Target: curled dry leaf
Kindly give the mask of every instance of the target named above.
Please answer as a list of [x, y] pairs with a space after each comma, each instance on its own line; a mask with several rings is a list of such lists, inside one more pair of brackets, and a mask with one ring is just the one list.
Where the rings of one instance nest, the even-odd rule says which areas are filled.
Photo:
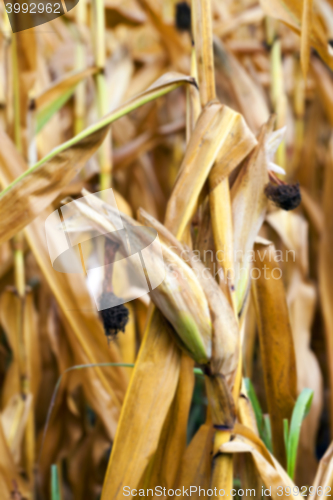
[[[253, 147], [256, 140], [246, 126], [242, 117], [227, 107], [215, 102], [210, 102], [203, 110], [199, 117], [189, 143], [175, 186], [168, 204], [166, 216], [166, 226], [176, 235], [181, 235], [195, 210], [201, 190], [215, 162], [212, 184], [212, 189], [236, 167]], [[236, 148], [242, 136], [240, 149]]]
[[235, 439], [224, 444], [219, 449], [219, 451], [225, 453], [251, 453], [258, 471], [266, 489], [266, 494], [270, 496], [274, 500], [278, 500], [281, 489], [277, 489], [282, 486], [283, 488], [287, 487], [291, 488], [291, 493], [290, 498], [296, 500], [298, 496], [294, 496], [293, 491], [294, 484], [290, 479], [284, 470], [275, 459], [265, 448], [258, 438], [249, 431], [242, 428], [239, 424], [235, 426]]
[[273, 117], [261, 130], [258, 140], [258, 144], [243, 167], [232, 188], [231, 193], [234, 234], [234, 252], [235, 260], [234, 265], [235, 279], [234, 277], [236, 291], [238, 312], [241, 310], [248, 287], [249, 258], [256, 238], [264, 220], [267, 208], [267, 199], [264, 192], [264, 189], [268, 181], [268, 163], [266, 149], [266, 142], [268, 134], [271, 132]]

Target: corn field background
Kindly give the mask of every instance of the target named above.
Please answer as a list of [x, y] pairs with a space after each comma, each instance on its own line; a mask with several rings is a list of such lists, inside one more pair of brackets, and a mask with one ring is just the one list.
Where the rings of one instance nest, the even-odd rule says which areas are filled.
[[[118, 500], [144, 492], [152, 498], [176, 498], [176, 489], [193, 488], [191, 498], [199, 499], [199, 486], [220, 499], [234, 487], [239, 500], [247, 489], [254, 489], [254, 497], [261, 500], [263, 486], [273, 499], [330, 496], [333, 483], [333, 152], [333, 0], [171, 0], [82, 0], [64, 15], [43, 25], [12, 34], [4, 0], [0, 8], [0, 500]], [[150, 254], [155, 269], [166, 269], [163, 282], [140, 297], [127, 275], [107, 270], [108, 258], [122, 253], [125, 243], [114, 231], [114, 212], [105, 195], [112, 189], [122, 221], [141, 249], [147, 246], [153, 228], [163, 251]], [[88, 240], [79, 272], [59, 272], [51, 263], [44, 222], [56, 210], [74, 201], [66, 229], [70, 237]], [[85, 265], [100, 262], [102, 295], [117, 300], [121, 286], [134, 300], [98, 312], [93, 293], [97, 285]], [[155, 487], [166, 488], [160, 497]]]

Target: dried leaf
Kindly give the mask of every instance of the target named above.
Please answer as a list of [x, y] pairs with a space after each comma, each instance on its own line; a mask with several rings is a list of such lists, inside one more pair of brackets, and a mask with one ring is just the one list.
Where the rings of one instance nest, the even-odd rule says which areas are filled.
[[[219, 180], [220, 176], [225, 176], [231, 169], [236, 167], [240, 158], [235, 151], [236, 160], [229, 154], [239, 139], [240, 130], [244, 131], [244, 123], [241, 116], [230, 109], [215, 102], [211, 102], [203, 110], [197, 122], [189, 143], [180, 171], [179, 176], [168, 204], [166, 216], [166, 226], [176, 235], [180, 235], [188, 223], [196, 207], [199, 195], [214, 163], [218, 158], [218, 165], [213, 180], [213, 187]], [[248, 148], [252, 139], [249, 134], [249, 142], [244, 141]], [[221, 169], [221, 164], [226, 159], [227, 163]]]
[[[171, 73], [165, 75], [146, 91], [131, 100], [116, 111], [109, 114], [97, 123], [55, 149], [42, 160], [22, 174], [0, 193], [0, 242], [7, 240], [28, 224], [61, 193], [62, 189], [71, 181], [101, 144], [105, 138], [112, 122], [140, 106], [169, 92], [185, 83], [193, 83], [193, 79], [176, 73]], [[1, 132], [1, 141], [6, 146], [1, 149], [3, 154], [0, 158], [0, 165], [9, 160], [3, 156], [8, 154], [12, 148], [9, 140], [3, 132]]]
[[[266, 15], [281, 20], [297, 33], [301, 35], [302, 28], [303, 0], [288, 0], [288, 2], [284, 0], [260, 0], [261, 5]], [[311, 30], [309, 34], [309, 41], [314, 48], [318, 51], [321, 57], [330, 68], [333, 69], [333, 55], [329, 45], [327, 36], [317, 12], [313, 12], [312, 17]]]
[[268, 247], [256, 245], [256, 267], [257, 275], [253, 282], [253, 287], [258, 325], [261, 357], [263, 366], [266, 397], [271, 423], [274, 455], [281, 464], [285, 464], [286, 459], [283, 435], [283, 419], [290, 419], [296, 399], [296, 364], [293, 341], [289, 319], [284, 288], [280, 272], [276, 276], [276, 270], [280, 271], [274, 259], [274, 249], [272, 245]]
[[236, 292], [238, 312], [242, 308], [248, 285], [249, 261], [254, 242], [257, 235], [263, 222], [267, 208], [267, 200], [264, 189], [268, 181], [268, 169], [267, 157], [265, 147], [265, 141], [272, 125], [272, 119], [268, 124], [262, 128], [257, 145], [239, 174], [231, 190], [234, 234], [234, 264], [235, 274], [234, 279]]
[[151, 458], [158, 446], [159, 437], [177, 387], [180, 364], [180, 352], [172, 341], [172, 328], [164, 319], [160, 312], [156, 310], [151, 315], [123, 407], [116, 436], [103, 486], [102, 500], [112, 498], [116, 500], [123, 498], [123, 486], [136, 488]]

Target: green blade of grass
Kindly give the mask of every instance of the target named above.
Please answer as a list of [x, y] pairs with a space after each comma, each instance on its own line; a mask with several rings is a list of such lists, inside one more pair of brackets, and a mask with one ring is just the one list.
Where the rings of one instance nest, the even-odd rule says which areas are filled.
[[291, 420], [289, 433], [288, 437], [287, 452], [287, 472], [291, 479], [293, 479], [295, 471], [298, 446], [302, 422], [309, 412], [311, 405], [313, 397], [313, 390], [307, 388], [302, 391], [297, 400], [294, 408]]
[[257, 424], [258, 430], [262, 429], [263, 425], [263, 414], [258, 400], [252, 383], [250, 379], [245, 377], [244, 382], [248, 396], [252, 405], [254, 411]]
[[272, 444], [271, 427], [270, 422], [269, 415], [264, 415], [257, 397], [252, 383], [249, 378], [245, 378], [244, 382], [248, 396], [252, 405], [254, 411], [258, 429], [261, 438], [270, 452], [272, 452]]
[[36, 108], [36, 134], [38, 134], [41, 130], [58, 110], [70, 99], [79, 83], [88, 77], [95, 74], [98, 70], [95, 66], [90, 68], [87, 68], [81, 71], [75, 71], [68, 74], [52, 83], [48, 88], [41, 93], [33, 100]]
[[74, 94], [75, 86], [69, 90], [56, 99], [48, 106], [42, 109], [36, 113], [36, 134], [38, 134], [42, 129], [49, 121], [53, 116], [70, 98]]
[[51, 467], [51, 500], [61, 500], [60, 488], [59, 479], [58, 468], [56, 464], [52, 464]]
[[284, 429], [284, 440], [286, 449], [286, 451], [288, 447], [289, 433], [289, 424], [288, 419], [284, 419], [283, 421]]
[[263, 440], [267, 448], [271, 453], [273, 452], [272, 439], [272, 433], [270, 420], [269, 415], [264, 415], [263, 424], [264, 422], [263, 439]]

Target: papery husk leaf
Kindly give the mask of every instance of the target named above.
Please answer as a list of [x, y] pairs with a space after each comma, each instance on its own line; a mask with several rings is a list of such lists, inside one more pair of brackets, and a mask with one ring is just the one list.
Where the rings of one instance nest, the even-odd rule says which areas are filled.
[[239, 343], [239, 339], [238, 326], [232, 309], [226, 297], [212, 276], [208, 274], [206, 269], [203, 265], [190, 250], [179, 243], [165, 227], [144, 211], [140, 209], [139, 216], [141, 221], [146, 225], [150, 225], [158, 231], [163, 243], [165, 243], [182, 259], [186, 261], [193, 270], [204, 293], [208, 302], [211, 317], [213, 326], [213, 351], [210, 363], [210, 370], [213, 374], [222, 373], [225, 377], [229, 386], [232, 391], [238, 365]]
[[[152, 300], [174, 327], [178, 335], [178, 340], [187, 353], [199, 364], [204, 364], [208, 362], [211, 356], [212, 348], [212, 331], [210, 315], [207, 300], [196, 275], [188, 265], [169, 248], [162, 243], [163, 261], [160, 260], [160, 256], [156, 254], [154, 265], [159, 269], [165, 268], [165, 277], [161, 284], [149, 292]], [[121, 244], [118, 240], [116, 233], [112, 233], [113, 226], [108, 217], [101, 210], [102, 204], [98, 198], [89, 196], [88, 200], [91, 205], [91, 210], [81, 203], [76, 203], [77, 208], [91, 223], [107, 232], [107, 238]], [[135, 244], [137, 248], [145, 247], [150, 244], [149, 229], [143, 227], [140, 236], [133, 234], [133, 238], [138, 238]], [[135, 226], [139, 225], [135, 221], [124, 214], [121, 214], [123, 225]], [[113, 210], [108, 206], [108, 210]]]
[[200, 284], [206, 296], [208, 302], [213, 324], [213, 351], [210, 363], [210, 372], [213, 374], [222, 374], [232, 392], [238, 366], [239, 346], [239, 335], [237, 322], [232, 309], [227, 299], [215, 280], [211, 275], [205, 272], [205, 266], [196, 260], [194, 255], [188, 254], [189, 262], [196, 274]]
[[183, 259], [185, 259], [186, 253], [186, 249], [180, 241], [161, 223], [150, 214], [142, 208], [140, 208], [137, 213], [137, 217], [139, 222], [148, 227], [154, 228], [158, 233], [160, 239], [164, 244], [172, 249], [177, 255]]
[[164, 262], [168, 270], [165, 278], [162, 284], [151, 292], [151, 298], [156, 305], [173, 325], [180, 339], [186, 350], [197, 363], [204, 364], [208, 362], [212, 354], [212, 324], [210, 314], [206, 297], [195, 274], [187, 264], [186, 264], [169, 249], [163, 247], [163, 254]]

